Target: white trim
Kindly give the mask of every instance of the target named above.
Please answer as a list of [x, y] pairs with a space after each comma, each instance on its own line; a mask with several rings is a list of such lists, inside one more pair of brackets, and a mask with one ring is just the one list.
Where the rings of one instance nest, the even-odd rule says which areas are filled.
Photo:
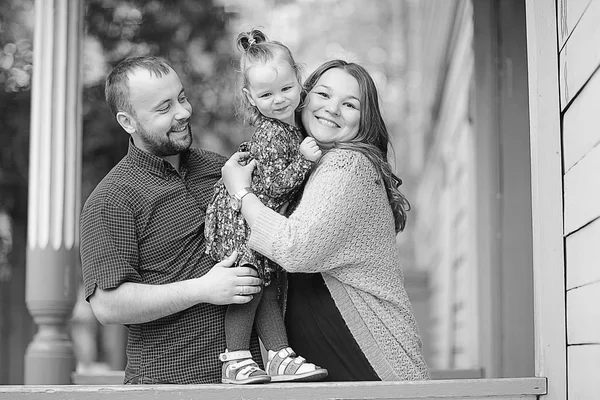
[[531, 160], [533, 245], [534, 293], [534, 315], [536, 350], [535, 375], [548, 377], [548, 393], [545, 400], [563, 400], [567, 398], [566, 381], [565, 293], [563, 231], [563, 201], [560, 118], [560, 111], [556, 1], [540, 0], [526, 0], [526, 19], [527, 27]]
[[470, 379], [426, 381], [378, 382], [302, 382], [272, 383], [264, 385], [203, 384], [199, 385], [102, 385], [90, 386], [68, 385], [38, 386], [0, 386], [0, 400], [21, 400], [43, 398], [47, 400], [81, 399], [140, 400], [144, 399], [167, 400], [209, 399], [220, 400], [238, 399], [273, 400], [300, 399], [323, 400], [343, 399], [352, 400], [374, 399], [405, 400], [415, 399], [426, 400], [533, 400], [546, 393], [546, 380], [542, 378], [509, 378], [505, 379]]

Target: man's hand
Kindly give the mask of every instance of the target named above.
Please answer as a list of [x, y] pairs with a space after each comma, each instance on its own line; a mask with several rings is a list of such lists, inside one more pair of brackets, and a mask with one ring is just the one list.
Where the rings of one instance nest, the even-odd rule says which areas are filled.
[[314, 138], [310, 137], [306, 137], [301, 144], [299, 149], [301, 154], [307, 159], [313, 162], [316, 162], [322, 156], [322, 152]]
[[249, 302], [254, 294], [258, 293], [261, 289], [260, 284], [262, 283], [254, 269], [247, 267], [231, 268], [237, 257], [236, 251], [231, 256], [216, 265], [207, 273], [201, 277], [162, 285], [152, 285], [127, 282], [123, 283], [116, 288], [103, 290], [98, 287], [89, 300], [95, 315], [102, 324], [132, 324], [149, 322], [181, 311], [200, 303], [208, 303], [220, 305], [229, 304], [241, 304]]
[[252, 300], [252, 295], [260, 292], [261, 288], [261, 281], [257, 276], [257, 272], [253, 268], [247, 267], [233, 267], [238, 254], [235, 250], [229, 257], [218, 263], [206, 274], [200, 278], [203, 283], [202, 285], [206, 298], [205, 302], [218, 305], [235, 304], [241, 304], [246, 303]]

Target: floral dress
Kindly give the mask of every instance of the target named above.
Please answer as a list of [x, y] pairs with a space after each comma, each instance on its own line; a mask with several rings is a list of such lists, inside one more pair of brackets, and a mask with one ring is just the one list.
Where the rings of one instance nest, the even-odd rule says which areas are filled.
[[[304, 157], [299, 150], [303, 137], [299, 129], [275, 119], [261, 117], [250, 141], [242, 143], [237, 150], [251, 153], [246, 162], [256, 158], [258, 164], [253, 173], [251, 189], [267, 207], [277, 211], [297, 193], [311, 169], [313, 163]], [[252, 264], [257, 270], [266, 287], [279, 269], [278, 265], [247, 247], [247, 241], [251, 231], [241, 212], [233, 210], [230, 204], [230, 197], [221, 178], [215, 185], [214, 195], [207, 209], [205, 223], [206, 252], [216, 261], [221, 261], [235, 250], [239, 251], [236, 265]]]

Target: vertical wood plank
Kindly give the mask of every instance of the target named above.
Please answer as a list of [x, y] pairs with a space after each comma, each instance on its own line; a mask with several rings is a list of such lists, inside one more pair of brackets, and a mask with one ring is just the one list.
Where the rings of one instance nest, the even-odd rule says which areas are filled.
[[498, 233], [500, 232], [499, 211], [499, 194], [501, 189], [499, 168], [500, 164], [500, 139], [497, 131], [499, 123], [498, 118], [497, 85], [498, 21], [494, 17], [497, 5], [493, 0], [473, 2], [474, 16], [474, 33], [473, 44], [474, 48], [475, 80], [472, 89], [472, 114], [475, 114], [473, 130], [474, 134], [475, 194], [475, 203], [476, 216], [475, 220], [478, 278], [478, 288], [480, 329], [479, 350], [483, 368], [487, 377], [495, 377], [501, 375], [501, 317], [499, 280], [500, 262]]
[[531, 178], [529, 174], [522, 173], [530, 168], [529, 117], [528, 112], [526, 35], [524, 3], [520, 0], [503, 0], [497, 2], [500, 28], [498, 57], [500, 61], [498, 83], [500, 153], [500, 176], [501, 182], [500, 217], [501, 234], [500, 245], [500, 280], [502, 323], [501, 331], [502, 343], [502, 377], [530, 376], [534, 374], [533, 273], [532, 269]]
[[528, 52], [528, 76], [531, 150], [533, 245], [534, 295], [534, 315], [536, 350], [536, 376], [548, 377], [548, 393], [544, 400], [563, 400], [567, 398], [566, 380], [565, 289], [565, 280], [562, 215], [562, 171], [560, 117], [560, 99], [559, 95], [556, 2], [545, 0], [526, 0], [526, 17]]

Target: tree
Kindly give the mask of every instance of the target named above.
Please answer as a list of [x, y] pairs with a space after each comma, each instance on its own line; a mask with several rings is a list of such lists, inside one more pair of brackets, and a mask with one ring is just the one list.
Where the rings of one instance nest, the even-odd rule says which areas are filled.
[[127, 148], [126, 134], [118, 125], [105, 104], [103, 86], [106, 73], [119, 62], [128, 56], [143, 55], [157, 55], [166, 58], [179, 74], [193, 108], [192, 123], [195, 146], [211, 149], [226, 154], [230, 154], [245, 135], [234, 115], [235, 69], [232, 61], [233, 47], [227, 32], [228, 20], [233, 16], [211, 1], [180, 0], [166, 1], [143, 1], [87, 0], [85, 17], [87, 30], [86, 58], [94, 61], [89, 63], [89, 67], [104, 63], [106, 67], [94, 72], [87, 68], [84, 102], [83, 175], [84, 179], [83, 198], [85, 199], [96, 184], [125, 153]]
[[[234, 51], [227, 32], [228, 20], [233, 16], [211, 0], [167, 0], [161, 1], [121, 0], [85, 0], [85, 37], [82, 57], [84, 73], [83, 108], [83, 178], [82, 197], [84, 201], [95, 185], [127, 151], [127, 136], [117, 124], [104, 101], [103, 81], [108, 71], [125, 57], [150, 54], [165, 57], [178, 72], [194, 109], [192, 124], [195, 134], [195, 145], [212, 149], [226, 154], [232, 152], [245, 135], [234, 117], [233, 94], [235, 89], [234, 67], [231, 58]], [[33, 0], [7, 0], [0, 3], [0, 141], [0, 214], [9, 218], [0, 218], [0, 333], [0, 384], [19, 384], [23, 382], [23, 353], [33, 334], [34, 326], [25, 305], [25, 270], [29, 145], [30, 89], [32, 66]]]
[[6, 217], [0, 219], [0, 366], [8, 366], [0, 369], [0, 384], [13, 383], [23, 383], [23, 351], [33, 335], [33, 324], [25, 305], [25, 261], [26, 243], [29, 134], [30, 88], [32, 65], [32, 22], [33, 0], [19, 1], [13, 0], [0, 3], [0, 143], [0, 213]]

